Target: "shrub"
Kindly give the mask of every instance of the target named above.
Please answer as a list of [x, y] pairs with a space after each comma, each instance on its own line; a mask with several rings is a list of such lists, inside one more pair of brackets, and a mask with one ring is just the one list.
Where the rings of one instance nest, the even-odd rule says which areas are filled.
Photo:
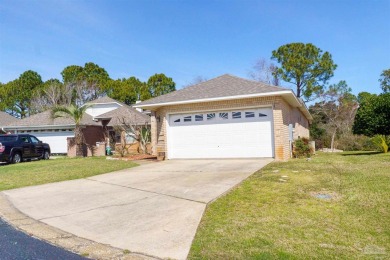
[[383, 135], [375, 135], [372, 139], [373, 142], [376, 146], [379, 151], [386, 153], [388, 152], [389, 145], [390, 141], [390, 137], [387, 137]]
[[309, 144], [309, 139], [305, 138], [300, 138], [296, 140], [295, 140], [293, 144], [293, 155], [295, 158], [306, 157], [310, 157], [313, 152]]
[[354, 135], [351, 133], [345, 133], [340, 136], [336, 144], [337, 149], [340, 149], [346, 151], [372, 151], [377, 149], [372, 140], [372, 138], [362, 135]]

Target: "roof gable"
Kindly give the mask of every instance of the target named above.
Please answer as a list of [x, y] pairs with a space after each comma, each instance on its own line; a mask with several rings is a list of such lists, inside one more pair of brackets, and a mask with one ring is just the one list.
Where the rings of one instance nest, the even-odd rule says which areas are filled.
[[87, 104], [100, 104], [113, 103], [117, 103], [122, 105], [122, 103], [118, 101], [107, 96], [102, 96], [104, 97], [101, 97], [97, 99], [87, 102]]
[[144, 114], [129, 106], [125, 105], [124, 106], [101, 115], [97, 116], [96, 119], [111, 119], [108, 125], [109, 126], [111, 126], [122, 125], [123, 121], [121, 120], [125, 120], [128, 123], [142, 125], [146, 124], [150, 124], [151, 120], [149, 116]]
[[268, 85], [263, 83], [245, 79], [227, 74], [215, 78], [180, 90], [179, 90], [160, 96], [144, 101], [135, 106], [139, 106], [171, 102], [218, 98], [234, 96], [238, 96], [272, 92], [285, 91], [290, 89]]
[[268, 85], [257, 81], [249, 80], [226, 74], [216, 78], [182, 89], [160, 96], [147, 100], [133, 106], [145, 109], [155, 110], [164, 106], [196, 103], [209, 102], [260, 97], [280, 96], [285, 100], [293, 107], [299, 108], [308, 119], [312, 121], [312, 117], [303, 101], [297, 98], [293, 91], [291, 89]]
[[7, 125], [15, 121], [19, 120], [19, 119], [12, 116], [4, 112], [0, 111], [0, 126], [2, 127]]

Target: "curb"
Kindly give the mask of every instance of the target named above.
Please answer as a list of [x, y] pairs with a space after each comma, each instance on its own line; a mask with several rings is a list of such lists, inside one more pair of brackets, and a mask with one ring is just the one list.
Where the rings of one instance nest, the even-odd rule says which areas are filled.
[[37, 238], [55, 246], [59, 247], [90, 259], [100, 259], [104, 260], [108, 259], [133, 260], [154, 260], [159, 259], [153, 257], [131, 252], [130, 251], [112, 247], [108, 245], [95, 242], [84, 238], [78, 237], [72, 234], [53, 227], [31, 218], [24, 214], [14, 207], [10, 201], [7, 198], [5, 194], [0, 192], [0, 217], [13, 227], [33, 237]]

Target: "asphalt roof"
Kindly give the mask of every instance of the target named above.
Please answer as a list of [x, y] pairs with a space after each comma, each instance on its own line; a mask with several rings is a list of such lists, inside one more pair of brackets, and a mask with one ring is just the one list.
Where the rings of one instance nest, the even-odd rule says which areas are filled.
[[106, 118], [111, 118], [110, 122], [109, 122], [108, 126], [122, 125], [124, 121], [128, 124], [137, 124], [139, 125], [150, 124], [150, 116], [144, 114], [129, 106], [125, 105], [123, 105], [123, 106], [114, 110], [108, 112], [104, 114], [95, 117], [98, 119], [101, 118], [101, 119]]
[[18, 121], [19, 119], [12, 116], [4, 112], [0, 111], [0, 126], [5, 126], [15, 121]]
[[[74, 125], [74, 121], [71, 118], [67, 117], [62, 117], [54, 118], [53, 119], [51, 110], [48, 110], [41, 113], [35, 114], [31, 116], [14, 122], [7, 125], [8, 127], [19, 126], [46, 126], [67, 125]], [[101, 123], [93, 121], [93, 117], [87, 114], [84, 114], [84, 115], [81, 122], [82, 125], [101, 125]]]
[[240, 78], [229, 74], [225, 74], [216, 78], [182, 89], [160, 96], [142, 102], [136, 105], [139, 106], [181, 101], [194, 100], [235, 96], [255, 94], [290, 90], [290, 89], [274, 86], [251, 80]]
[[87, 102], [89, 104], [96, 104], [113, 103], [117, 103], [122, 104], [122, 103], [118, 101], [107, 96], [102, 96], [104, 97], [101, 97], [97, 99]]
[[[98, 116], [96, 116], [97, 119], [101, 118], [102, 119], [111, 118], [111, 119], [108, 125], [113, 126], [119, 123], [124, 119], [128, 122], [135, 124], [150, 124], [150, 117], [125, 104], [122, 103], [107, 96], [88, 102], [90, 104], [118, 103], [121, 107]], [[9, 120], [7, 124], [3, 125], [0, 124], [2, 126], [10, 128], [15, 127], [55, 126], [73, 126], [74, 122], [71, 118], [67, 117], [61, 117], [53, 118], [51, 110], [46, 111], [42, 112], [23, 119], [19, 120], [8, 115], [5, 115], [4, 118], [10, 117], [15, 120]], [[85, 113], [81, 121], [81, 125], [91, 125], [102, 126], [101, 122], [96, 121], [91, 115]], [[1, 113], [6, 114], [1, 112], [0, 115], [1, 120], [3, 116]]]

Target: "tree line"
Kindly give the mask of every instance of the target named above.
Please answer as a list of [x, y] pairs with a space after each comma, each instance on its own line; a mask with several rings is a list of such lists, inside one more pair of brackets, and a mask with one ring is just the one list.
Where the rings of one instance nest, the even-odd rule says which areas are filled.
[[295, 93], [303, 102], [311, 102], [309, 110], [314, 119], [310, 126], [310, 133], [311, 139], [316, 141], [317, 147], [329, 147], [333, 149], [337, 147], [346, 150], [375, 149], [375, 145], [386, 153], [390, 144], [390, 69], [382, 70], [379, 80], [383, 93], [377, 95], [366, 92], [362, 92], [355, 96], [345, 80], [330, 85], [328, 81], [332, 78], [337, 67], [329, 52], [325, 52], [311, 43], [290, 43], [280, 47], [272, 52], [271, 60], [275, 60], [277, 64], [262, 58], [257, 61], [250, 75], [253, 79], [269, 84], [278, 86], [283, 82], [293, 85]]
[[41, 77], [37, 72], [30, 70], [24, 72], [16, 79], [4, 84], [0, 83], [0, 110], [4, 111], [18, 118], [24, 118], [29, 116], [52, 108], [58, 106], [66, 106], [73, 105], [80, 106], [90, 101], [105, 95], [129, 105], [133, 104], [138, 100], [144, 100], [174, 91], [176, 84], [172, 79], [161, 73], [152, 75], [145, 83], [134, 76], [115, 80], [111, 78], [105, 69], [91, 62], [87, 62], [84, 66], [72, 65], [63, 69], [61, 73], [62, 79], [50, 79], [43, 82]]
[[[390, 69], [385, 69], [380, 76], [379, 82], [383, 92], [379, 95], [363, 92], [355, 96], [346, 81], [342, 80], [335, 84], [328, 84], [337, 67], [330, 53], [321, 49], [310, 43], [290, 43], [281, 46], [272, 52], [271, 60], [277, 61], [277, 65], [265, 59], [261, 59], [255, 64], [253, 72], [249, 75], [254, 79], [269, 84], [278, 86], [283, 82], [292, 85], [297, 96], [302, 102], [310, 103], [309, 110], [314, 119], [310, 127], [311, 138], [316, 141], [317, 146], [336, 147], [348, 150], [372, 149], [372, 144], [377, 144], [383, 151], [387, 151], [390, 141]], [[105, 69], [90, 61], [83, 66], [72, 65], [67, 67], [61, 72], [62, 80], [53, 79], [43, 82], [40, 75], [36, 72], [30, 70], [23, 73], [16, 79], [5, 84], [0, 84], [0, 109], [20, 119], [42, 111], [56, 107], [73, 105], [79, 107], [89, 101], [105, 95], [129, 105], [133, 104], [138, 100], [144, 100], [171, 92], [175, 90], [175, 81], [163, 74], [154, 74], [145, 83], [134, 77], [112, 80]], [[193, 83], [200, 83], [207, 79], [198, 76]]]

